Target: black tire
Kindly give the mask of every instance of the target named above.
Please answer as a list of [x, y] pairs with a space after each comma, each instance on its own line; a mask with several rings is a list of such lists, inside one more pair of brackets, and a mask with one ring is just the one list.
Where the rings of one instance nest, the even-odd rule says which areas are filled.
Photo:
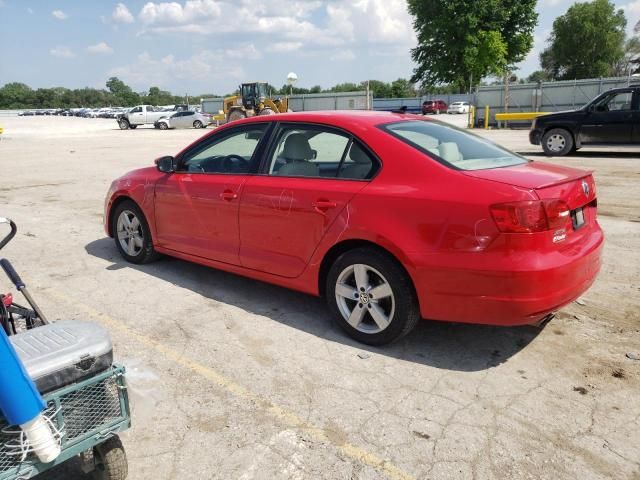
[[168, 127], [167, 123], [163, 122], [161, 122], [158, 124], [158, 128], [161, 130], [167, 130], [168, 128]]
[[197, 120], [193, 122], [193, 127], [197, 129], [202, 128], [204, 126], [202, 122], [198, 120]]
[[542, 139], [542, 146], [544, 153], [548, 156], [564, 156], [572, 152], [574, 147], [574, 140], [572, 134], [567, 130], [560, 128], [556, 128], [550, 130], [545, 133]]
[[125, 130], [130, 128], [130, 124], [129, 124], [128, 120], [124, 119], [120, 119], [118, 122], [119, 127], [121, 130]]
[[[335, 321], [348, 335], [360, 342], [377, 346], [391, 343], [403, 337], [413, 329], [420, 318], [419, 306], [412, 281], [402, 266], [390, 255], [374, 248], [367, 247], [351, 250], [343, 254], [334, 262], [327, 276], [325, 292], [328, 305]], [[391, 297], [368, 298], [368, 292], [373, 290], [363, 291], [355, 280], [355, 272], [354, 265], [363, 265], [368, 268], [367, 283], [371, 286], [379, 286], [386, 281], [391, 291]], [[358, 308], [364, 311], [359, 324], [355, 327], [349, 324], [343, 313], [345, 307], [353, 313]], [[354, 298], [358, 294], [358, 300], [346, 296], [342, 302], [335, 296], [338, 282], [353, 289]], [[385, 328], [381, 328], [370, 312], [376, 308], [387, 313], [388, 324]], [[354, 273], [349, 273], [352, 268]], [[368, 308], [364, 308], [365, 303]]]
[[236, 109], [229, 112], [227, 119], [227, 123], [228, 123], [245, 118], [246, 118], [246, 113], [239, 109]]
[[[136, 203], [130, 200], [125, 200], [114, 209], [111, 215], [111, 229], [117, 249], [126, 261], [136, 264], [144, 264], [149, 263], [157, 259], [160, 255], [154, 250], [150, 229], [143, 213]], [[141, 238], [141, 246], [135, 244], [134, 238], [126, 238], [121, 241], [119, 237], [118, 223], [120, 217], [125, 213], [130, 222], [133, 221], [132, 216], [138, 219], [137, 225], [131, 231], [123, 230], [124, 235], [130, 234], [136, 238]], [[125, 248], [121, 242], [128, 244], [134, 243], [130, 254]]]
[[138, 125], [130, 125], [129, 128], [132, 129], [136, 129]]
[[126, 480], [128, 473], [128, 464], [125, 451], [120, 439], [116, 434], [101, 444], [94, 447], [94, 455], [96, 467], [92, 474], [94, 480]]

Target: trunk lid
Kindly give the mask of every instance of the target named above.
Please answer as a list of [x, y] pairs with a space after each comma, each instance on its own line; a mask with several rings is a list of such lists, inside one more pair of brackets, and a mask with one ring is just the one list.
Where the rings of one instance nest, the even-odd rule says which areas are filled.
[[540, 200], [545, 201], [560, 200], [566, 204], [570, 210], [564, 229], [554, 232], [554, 243], [564, 243], [565, 239], [569, 241], [588, 234], [596, 220], [596, 186], [591, 172], [572, 168], [537, 162], [530, 163], [509, 167], [463, 172], [470, 176], [512, 185], [534, 191]]
[[529, 189], [543, 189], [553, 186], [576, 181], [590, 176], [591, 172], [582, 170], [539, 162], [531, 162], [527, 163], [508, 167], [479, 170], [463, 171], [466, 175], [516, 186]]

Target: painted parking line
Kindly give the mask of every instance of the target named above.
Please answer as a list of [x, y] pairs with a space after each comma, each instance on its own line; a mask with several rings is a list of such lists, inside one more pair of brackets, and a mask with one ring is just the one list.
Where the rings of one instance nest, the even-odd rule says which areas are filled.
[[261, 406], [274, 417], [288, 427], [303, 431], [315, 440], [331, 445], [343, 454], [361, 463], [372, 467], [393, 480], [414, 480], [415, 477], [392, 464], [357, 446], [349, 443], [335, 443], [323, 429], [306, 421], [295, 413], [269, 401], [211, 368], [187, 358], [183, 354], [140, 333], [128, 326], [123, 322], [99, 311], [75, 299], [70, 298], [67, 293], [63, 293], [51, 288], [41, 290], [45, 294], [57, 301], [81, 311], [111, 329], [119, 332], [154, 350], [173, 362], [208, 380], [225, 391], [237, 397]]

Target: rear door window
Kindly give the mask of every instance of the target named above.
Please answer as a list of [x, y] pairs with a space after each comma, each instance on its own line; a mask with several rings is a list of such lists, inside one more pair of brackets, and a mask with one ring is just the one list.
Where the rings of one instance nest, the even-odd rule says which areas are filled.
[[338, 130], [312, 125], [287, 125], [282, 126], [268, 164], [268, 174], [282, 176], [349, 179], [354, 180], [364, 180], [372, 178], [378, 168], [378, 163], [350, 134]]

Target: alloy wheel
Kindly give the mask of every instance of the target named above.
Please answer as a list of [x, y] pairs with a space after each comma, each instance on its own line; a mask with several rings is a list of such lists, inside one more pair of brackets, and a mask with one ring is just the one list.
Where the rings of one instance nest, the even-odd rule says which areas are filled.
[[393, 319], [395, 311], [395, 298], [390, 284], [380, 272], [372, 267], [364, 264], [355, 264], [349, 266], [342, 271], [336, 280], [335, 295], [338, 308], [345, 321], [355, 329], [365, 334], [375, 334], [381, 332], [387, 328]]
[[129, 210], [124, 210], [118, 217], [116, 229], [117, 229], [117, 237], [121, 247], [130, 256], [135, 257], [139, 255], [143, 248], [144, 242], [144, 236], [141, 222], [135, 214]]

